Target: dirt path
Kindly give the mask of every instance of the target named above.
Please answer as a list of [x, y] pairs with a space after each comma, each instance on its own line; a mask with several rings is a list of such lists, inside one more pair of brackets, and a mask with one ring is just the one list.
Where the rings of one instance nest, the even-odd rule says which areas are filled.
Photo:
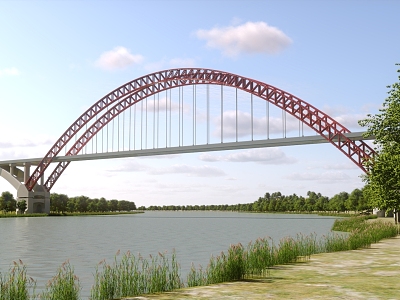
[[357, 250], [313, 255], [310, 261], [302, 263], [280, 266], [271, 270], [270, 277], [258, 280], [228, 283], [202, 287], [188, 288], [168, 293], [138, 297], [124, 298], [125, 299], [156, 299], [160, 300], [169, 299], [258, 299], [394, 299], [400, 299], [400, 235], [396, 238], [387, 239], [373, 245], [368, 249]]

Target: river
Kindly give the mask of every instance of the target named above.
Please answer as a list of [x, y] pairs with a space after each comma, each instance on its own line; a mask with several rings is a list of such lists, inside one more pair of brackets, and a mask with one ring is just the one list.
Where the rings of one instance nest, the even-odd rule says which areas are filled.
[[139, 252], [144, 257], [166, 251], [170, 254], [175, 249], [177, 259], [181, 266], [182, 277], [185, 278], [191, 264], [206, 266], [210, 257], [228, 249], [230, 244], [242, 243], [244, 245], [260, 237], [272, 237], [277, 243], [282, 237], [294, 236], [298, 233], [308, 234], [315, 233], [319, 236], [329, 233], [335, 218], [312, 215], [239, 213], [231, 212], [164, 212], [148, 211], [143, 214], [103, 216], [53, 217], [25, 218], [0, 218], [0, 272], [7, 272], [13, 261], [20, 259], [26, 264], [28, 275], [36, 279], [39, 291], [55, 274], [57, 269], [64, 261], [69, 260], [81, 282], [83, 299], [88, 298], [94, 279], [93, 274], [98, 263], [102, 260], [112, 263], [118, 249], [123, 253], [129, 251], [136, 256]]

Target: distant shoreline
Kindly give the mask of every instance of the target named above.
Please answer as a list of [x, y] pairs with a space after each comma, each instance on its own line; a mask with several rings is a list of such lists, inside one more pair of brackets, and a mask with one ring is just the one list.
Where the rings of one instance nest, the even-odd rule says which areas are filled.
[[57, 213], [43, 214], [39, 213], [31, 214], [13, 214], [15, 213], [0, 214], [0, 218], [8, 218], [27, 217], [50, 217], [54, 216], [58, 217], [73, 216], [103, 216], [118, 215], [122, 215], [137, 214], [144, 213], [144, 211], [141, 211], [137, 210], [139, 211], [123, 212], [96, 212], [74, 213]]

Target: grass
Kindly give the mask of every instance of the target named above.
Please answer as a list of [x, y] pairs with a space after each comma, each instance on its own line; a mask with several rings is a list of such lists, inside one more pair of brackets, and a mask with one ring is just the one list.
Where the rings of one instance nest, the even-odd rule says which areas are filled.
[[295, 238], [290, 237], [282, 238], [276, 246], [271, 238], [258, 239], [253, 243], [249, 243], [245, 249], [241, 244], [231, 245], [226, 255], [223, 251], [218, 257], [211, 257], [210, 261], [206, 269], [192, 267], [187, 279], [187, 286], [192, 287], [239, 280], [255, 278], [268, 275], [271, 268], [278, 265], [283, 265], [300, 261], [306, 261], [310, 259], [311, 255], [319, 253], [325, 253], [366, 248], [375, 243], [385, 238], [393, 237], [399, 234], [399, 227], [391, 223], [375, 222], [365, 222], [374, 216], [358, 216], [340, 220], [336, 220], [333, 226], [333, 230], [347, 232], [347, 234], [339, 233], [333, 233], [318, 239], [315, 234], [307, 235], [298, 234]]
[[143, 211], [132, 211], [128, 212], [122, 211], [124, 212], [94, 212], [74, 213], [52, 213], [48, 214], [44, 213], [21, 214], [16, 214], [15, 212], [5, 213], [0, 212], [0, 218], [6, 218], [27, 217], [37, 217], [58, 216], [86, 216], [107, 215], [121, 215], [134, 214], [143, 213]]
[[171, 262], [165, 253], [160, 253], [156, 256], [150, 256], [150, 259], [146, 259], [141, 256], [137, 258], [129, 253], [124, 254], [119, 261], [117, 258], [119, 250], [112, 265], [107, 264], [104, 260], [100, 262], [96, 269], [95, 276], [95, 282], [91, 290], [91, 299], [96, 300], [100, 300], [113, 299], [128, 295], [133, 296], [144, 294], [163, 292], [174, 290], [184, 286], [180, 278], [180, 269], [176, 259], [175, 251], [172, 253]]
[[40, 213], [28, 214], [17, 214], [14, 212], [10, 213], [0, 213], [0, 218], [8, 218], [25, 217], [44, 217], [49, 215], [47, 214]]
[[79, 293], [81, 289], [78, 277], [74, 274], [74, 270], [67, 260], [61, 266], [57, 271], [57, 273], [48, 283], [45, 291], [41, 295], [40, 299], [49, 300], [66, 299], [75, 300], [80, 299]]
[[[98, 300], [114, 299], [126, 296], [160, 293], [176, 290], [185, 286], [190, 287], [208, 285], [217, 283], [264, 278], [270, 276], [270, 270], [276, 267], [302, 261], [308, 261], [314, 254], [366, 248], [382, 239], [398, 235], [399, 227], [391, 223], [377, 222], [365, 222], [372, 217], [366, 216], [361, 216], [334, 221], [333, 230], [347, 231], [347, 234], [339, 233], [333, 233], [318, 239], [315, 234], [307, 235], [299, 234], [295, 237], [282, 238], [276, 245], [271, 238], [259, 238], [254, 243], [250, 242], [246, 247], [241, 244], [231, 245], [226, 253], [222, 252], [219, 256], [211, 257], [208, 265], [205, 269], [193, 266], [186, 279], [185, 284], [180, 275], [180, 268], [174, 251], [170, 259], [165, 252], [145, 259], [141, 256], [136, 257], [128, 252], [119, 259], [119, 251], [112, 265], [108, 264], [104, 261], [100, 262], [95, 271], [94, 278], [94, 284], [91, 290], [91, 300]], [[21, 263], [14, 263], [13, 268], [6, 274], [0, 276], [0, 285], [1, 289], [0, 300], [17, 299], [35, 299], [35, 282], [26, 276], [26, 267]], [[66, 262], [59, 269], [55, 277], [50, 281], [45, 291], [40, 295], [40, 299], [74, 300], [79, 298], [80, 287], [79, 280], [74, 274], [73, 268]]]
[[0, 273], [0, 300], [21, 300], [30, 299], [28, 295], [35, 295], [35, 290], [36, 284], [34, 280], [27, 276], [27, 272], [26, 267], [20, 259], [18, 262], [14, 262], [12, 267], [9, 272], [4, 275]]
[[[272, 268], [269, 276], [233, 282], [223, 283], [207, 286], [182, 289], [166, 293], [140, 296], [141, 300], [165, 300], [244, 299], [260, 300], [269, 299], [322, 299], [326, 300], [349, 299], [399, 299], [399, 286], [400, 270], [398, 266], [400, 262], [400, 236], [398, 237], [384, 240], [370, 248], [348, 251], [343, 251], [332, 253], [322, 253], [313, 255], [309, 261], [277, 266]], [[127, 297], [122, 299], [140, 299]]]
[[111, 215], [126, 215], [143, 213], [145, 212], [141, 211], [129, 211], [131, 212], [126, 211], [116, 212], [118, 211], [113, 212], [109, 211], [111, 212], [75, 212], [71, 213], [67, 212], [61, 213], [51, 213], [47, 215], [50, 216], [84, 216]]

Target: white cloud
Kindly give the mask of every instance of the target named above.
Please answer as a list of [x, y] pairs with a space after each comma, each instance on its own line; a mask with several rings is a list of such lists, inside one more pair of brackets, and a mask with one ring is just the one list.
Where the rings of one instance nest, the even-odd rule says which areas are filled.
[[126, 160], [121, 166], [113, 169], [109, 169], [108, 172], [140, 172], [148, 170], [148, 167], [145, 165], [140, 163], [136, 160]]
[[128, 160], [118, 167], [107, 170], [112, 173], [121, 172], [145, 172], [151, 175], [176, 174], [185, 174], [192, 177], [213, 177], [226, 176], [225, 172], [215, 167], [205, 165], [203, 166], [194, 166], [183, 164], [176, 164], [171, 166], [165, 167], [153, 167], [152, 165], [148, 165], [142, 164], [136, 160]]
[[272, 164], [276, 165], [281, 164], [291, 164], [296, 162], [297, 160], [291, 157], [287, 157], [285, 153], [279, 148], [260, 148], [256, 149], [251, 149], [237, 152], [225, 155], [218, 156], [207, 153], [201, 154], [199, 157], [200, 160], [211, 162], [221, 161], [236, 162], [254, 162], [262, 164]]
[[17, 68], [14, 67], [10, 68], [0, 69], [0, 77], [5, 76], [16, 76], [20, 74], [20, 72]]
[[143, 56], [138, 54], [134, 55], [129, 52], [129, 50], [124, 47], [119, 46], [114, 48], [113, 50], [107, 51], [102, 54], [96, 62], [95, 65], [103, 69], [108, 70], [112, 70], [123, 69], [131, 65], [135, 64], [139, 64], [144, 60]]
[[[157, 95], [155, 95], [155, 100], [153, 96], [147, 99], [147, 112], [151, 112], [158, 111], [159, 109], [159, 113], [164, 114], [166, 109], [167, 109], [169, 113], [170, 109], [173, 112], [179, 112], [180, 107], [179, 102], [177, 102], [169, 98], [163, 97], [157, 98]], [[186, 113], [190, 111], [190, 108], [186, 107], [184, 107], [184, 112]], [[141, 101], [146, 101], [145, 99]], [[144, 103], [143, 105], [146, 105], [145, 102]]]
[[364, 118], [365, 118], [365, 116], [361, 114], [341, 114], [343, 115], [339, 115], [333, 116], [334, 119], [341, 124], [347, 128], [351, 131], [362, 131], [363, 129], [358, 123], [358, 121]]
[[[267, 128], [267, 121], [266, 117], [253, 117], [253, 135], [265, 135], [267, 131], [271, 134], [282, 134], [283, 128], [282, 118], [270, 116], [268, 126]], [[228, 138], [232, 138], [236, 136], [236, 111], [225, 111], [223, 114], [223, 131], [224, 137]], [[238, 110], [237, 114], [238, 126], [238, 137], [243, 137], [251, 135], [251, 114], [246, 112], [240, 111]], [[299, 129], [299, 121], [293, 117], [287, 114], [286, 117], [286, 133]], [[214, 136], [219, 137], [221, 133], [221, 117], [219, 116], [213, 120], [216, 129], [212, 132]]]
[[242, 53], [248, 53], [253, 54], [257, 53], [272, 54], [276, 54], [282, 51], [292, 43], [292, 40], [279, 29], [269, 25], [264, 22], [247, 22], [245, 24], [220, 28], [218, 27], [208, 30], [199, 29], [196, 33], [196, 35], [199, 39], [206, 40], [208, 47], [220, 49], [226, 56], [234, 57]]
[[[0, 160], [18, 159], [27, 158], [34, 158], [43, 157], [47, 152], [56, 139], [50, 136], [38, 134], [28, 134], [16, 131], [11, 132], [9, 131], [0, 131]], [[0, 124], [1, 129], [3, 124]], [[4, 128], [7, 126], [2, 127]]]
[[343, 107], [338, 107], [324, 106], [323, 111], [328, 115], [341, 124], [350, 130], [352, 131], [356, 130], [361, 132], [362, 128], [359, 124], [358, 126], [358, 121], [365, 118], [367, 116], [364, 114], [356, 113], [352, 113], [349, 108]]
[[201, 177], [218, 177], [226, 175], [223, 171], [215, 167], [204, 165], [206, 166], [193, 166], [180, 164], [178, 165], [174, 165], [169, 167], [161, 168], [153, 168], [149, 173], [154, 175], [171, 174], [187, 174], [188, 176]]
[[327, 171], [329, 172], [317, 173], [311, 173], [307, 172], [301, 173], [293, 173], [289, 175], [285, 176], [285, 178], [291, 180], [312, 181], [316, 181], [324, 183], [329, 183], [333, 181], [346, 181], [350, 179], [350, 177], [345, 173], [341, 171]]
[[313, 160], [312, 162], [308, 162], [307, 170], [323, 169], [328, 170], [347, 170], [358, 169], [358, 166], [349, 160], [345, 163], [334, 163], [332, 164], [325, 161], [317, 161]]
[[330, 164], [323, 164], [322, 168], [324, 169], [333, 170], [345, 170], [358, 169], [358, 166], [352, 162], [350, 161], [346, 162], [348, 163]]

